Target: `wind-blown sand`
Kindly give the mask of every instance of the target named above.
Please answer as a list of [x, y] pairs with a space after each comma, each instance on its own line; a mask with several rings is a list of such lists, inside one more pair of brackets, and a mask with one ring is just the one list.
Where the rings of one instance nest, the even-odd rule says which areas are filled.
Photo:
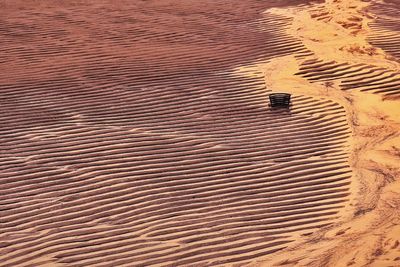
[[[279, 1], [179, 1], [171, 0], [149, 1], [96, 0], [78, 1], [28, 1], [0, 1], [1, 32], [0, 83], [1, 144], [0, 157], [0, 266], [240, 266], [254, 264], [269, 266], [285, 263], [297, 266], [332, 266], [376, 264], [396, 265], [398, 254], [398, 168], [398, 77], [397, 48], [382, 41], [394, 36], [392, 16], [374, 20], [374, 14], [362, 10], [370, 4], [362, 2], [329, 2], [325, 4], [301, 0]], [[293, 105], [290, 110], [271, 110], [268, 106], [268, 93], [284, 90], [293, 93]], [[394, 8], [383, 2], [379, 9], [389, 13]]]
[[[341, 222], [316, 232], [310, 236], [297, 239], [295, 244], [284, 250], [264, 259], [264, 266], [400, 266], [400, 105], [398, 89], [394, 89], [396, 94], [390, 94], [391, 84], [396, 80], [386, 78], [399, 77], [400, 65], [397, 60], [382, 50], [370, 44], [367, 39], [373, 32], [368, 25], [374, 21], [374, 14], [369, 2], [330, 0], [310, 8], [276, 9], [267, 11], [272, 13], [292, 17], [293, 23], [287, 32], [298, 38], [314, 53], [311, 57], [323, 62], [335, 61], [335, 65], [346, 63], [344, 70], [338, 68], [325, 75], [315, 67], [301, 71], [310, 59], [306, 58], [299, 60], [292, 56], [276, 58], [267, 64], [258, 66], [264, 71], [267, 87], [278, 91], [282, 88], [294, 94], [302, 94], [331, 99], [345, 107], [349, 124], [352, 128], [350, 164], [353, 170], [352, 192], [354, 196], [349, 209], [344, 212]], [[357, 73], [358, 67], [369, 65], [365, 70], [379, 68], [373, 80], [367, 77], [371, 72]], [[359, 86], [346, 86], [350, 76]], [[373, 88], [376, 83], [380, 88]], [[370, 90], [378, 94], [370, 94]], [[314, 76], [308, 74], [315, 72]]]

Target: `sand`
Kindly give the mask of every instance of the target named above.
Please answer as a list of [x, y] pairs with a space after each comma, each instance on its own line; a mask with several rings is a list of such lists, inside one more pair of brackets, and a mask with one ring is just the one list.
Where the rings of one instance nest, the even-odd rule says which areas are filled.
[[[0, 267], [31, 266], [200, 266], [247, 266], [253, 264], [268, 266], [283, 264], [297, 266], [396, 265], [399, 245], [397, 241], [398, 231], [398, 101], [396, 47], [384, 45], [396, 32], [381, 30], [373, 12], [365, 12], [371, 3], [354, 1], [320, 3], [299, 0], [277, 1], [191, 1], [168, 0], [152, 1], [93, 0], [77, 1], [7, 1], [0, 1], [1, 31], [0, 86], [0, 134]], [[277, 91], [292, 92], [292, 107], [288, 110], [275, 110], [268, 107], [268, 94]], [[387, 10], [387, 3], [375, 10]]]
[[[265, 259], [261, 266], [398, 266], [400, 258], [400, 170], [399, 166], [400, 130], [400, 100], [356, 90], [343, 91], [339, 83], [344, 80], [339, 77], [328, 84], [321, 82], [312, 83], [304, 78], [295, 75], [299, 70], [300, 60], [290, 56], [275, 59], [258, 67], [264, 71], [267, 86], [279, 92], [282, 87], [287, 92], [331, 99], [345, 107], [348, 121], [352, 129], [350, 163], [354, 173], [351, 191], [354, 195], [349, 208], [342, 213], [342, 220], [336, 224], [316, 232], [308, 237], [299, 239], [292, 246]], [[400, 71], [400, 65], [381, 49], [371, 46], [367, 40], [372, 31], [367, 24], [374, 20], [373, 10], [367, 11], [370, 4], [368, 1], [329, 1], [316, 7], [303, 9], [276, 9], [267, 11], [293, 18], [293, 23], [287, 32], [300, 39], [314, 53], [313, 57], [326, 61], [334, 61], [338, 63], [367, 64], [381, 67], [394, 72]], [[322, 20], [316, 20], [322, 16], [326, 17]]]

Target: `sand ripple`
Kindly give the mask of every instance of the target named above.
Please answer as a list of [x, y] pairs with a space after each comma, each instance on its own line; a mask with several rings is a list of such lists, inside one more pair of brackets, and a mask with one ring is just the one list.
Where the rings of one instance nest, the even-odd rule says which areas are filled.
[[[306, 236], [339, 220], [341, 210], [348, 204], [351, 172], [348, 162], [349, 148], [347, 143], [350, 133], [343, 106], [331, 100], [299, 94], [293, 94], [293, 106], [290, 111], [270, 110], [267, 105], [270, 88], [266, 89], [262, 72], [237, 69], [280, 56], [292, 55], [301, 61], [314, 55], [304, 44], [284, 31], [292, 19], [277, 14], [261, 13], [271, 5], [257, 1], [226, 1], [222, 3], [188, 3], [136, 1], [125, 3], [107, 1], [79, 2], [54, 6], [26, 1], [21, 7], [17, 0], [13, 6], [5, 6], [0, 27], [2, 69], [10, 71], [0, 73], [1, 110], [0, 266], [216, 266], [237, 263], [246, 263], [284, 248], [299, 236]], [[339, 72], [348, 74], [348, 81], [344, 86], [363, 86], [350, 81], [356, 70], [367, 75], [380, 71], [376, 66], [307, 62], [298, 74], [311, 80], [334, 79]], [[396, 75], [386, 79], [396, 85]], [[377, 82], [374, 90], [381, 90]]]

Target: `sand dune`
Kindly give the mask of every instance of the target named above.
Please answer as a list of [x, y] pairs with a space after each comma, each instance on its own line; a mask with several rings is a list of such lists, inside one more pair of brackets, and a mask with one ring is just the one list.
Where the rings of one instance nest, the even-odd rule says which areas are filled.
[[[264, 260], [267, 267], [284, 262], [307, 266], [348, 262], [350, 255], [342, 252], [367, 241], [372, 245], [365, 250], [359, 250], [359, 258], [382, 249], [375, 261], [381, 261], [386, 253], [395, 253], [395, 233], [397, 175], [396, 163], [398, 116], [392, 111], [397, 106], [399, 73], [395, 46], [385, 46], [383, 35], [389, 40], [397, 33], [388, 11], [382, 21], [372, 19], [375, 15], [364, 11], [370, 4], [353, 1], [349, 20], [331, 22], [342, 3], [335, 1], [322, 4], [301, 1], [220, 1], [164, 1], [73, 1], [56, 5], [49, 1], [3, 1], [2, 6], [0, 64], [5, 71], [0, 74], [1, 106], [0, 266], [241, 266]], [[271, 110], [268, 106], [268, 93], [282, 90], [294, 93], [291, 110]], [[328, 26], [326, 34], [337, 33], [350, 38], [316, 40], [312, 30], [306, 27], [309, 19]], [[396, 6], [376, 3], [380, 12]], [[374, 238], [367, 234], [373, 227], [376, 232]], [[380, 248], [377, 240], [388, 245]], [[334, 47], [342, 47], [339, 55]], [[357, 258], [356, 264], [365, 263]]]

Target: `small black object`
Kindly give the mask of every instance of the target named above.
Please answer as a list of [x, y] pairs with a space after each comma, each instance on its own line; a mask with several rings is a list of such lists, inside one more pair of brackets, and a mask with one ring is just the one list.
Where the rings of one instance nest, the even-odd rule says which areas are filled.
[[285, 93], [273, 93], [269, 95], [270, 105], [272, 107], [286, 107], [286, 108], [290, 106], [290, 102], [291, 94]]

